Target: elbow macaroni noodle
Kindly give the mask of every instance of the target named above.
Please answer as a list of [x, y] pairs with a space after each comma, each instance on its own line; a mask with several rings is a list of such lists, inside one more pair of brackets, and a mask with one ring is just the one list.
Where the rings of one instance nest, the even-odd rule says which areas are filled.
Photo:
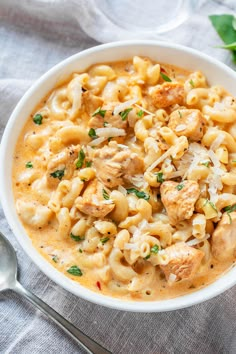
[[[13, 182], [17, 211], [25, 228], [39, 252], [61, 272], [95, 291], [116, 297], [135, 300], [155, 300], [182, 295], [213, 281], [230, 266], [232, 260], [222, 263], [213, 255], [224, 235], [218, 233], [225, 223], [229, 229], [234, 221], [236, 200], [236, 104], [234, 99], [221, 85], [209, 86], [206, 77], [199, 71], [191, 72], [166, 64], [157, 63], [149, 58], [135, 56], [132, 60], [94, 65], [83, 73], [74, 73], [68, 81], [52, 91], [39, 105], [28, 120], [20, 136], [16, 147], [13, 171]], [[188, 275], [184, 277], [182, 269], [189, 269]]]

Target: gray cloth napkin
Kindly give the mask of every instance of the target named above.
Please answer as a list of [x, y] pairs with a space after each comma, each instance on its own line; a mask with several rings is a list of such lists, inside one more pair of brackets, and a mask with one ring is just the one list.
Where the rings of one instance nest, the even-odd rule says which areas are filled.
[[[36, 294], [75, 325], [114, 353], [131, 354], [171, 354], [177, 353], [236, 354], [236, 287], [209, 301], [187, 309], [167, 313], [137, 314], [113, 310], [89, 303], [69, 293], [47, 278], [31, 261], [21, 248], [9, 228], [0, 207], [0, 229], [9, 239], [17, 250], [20, 272], [20, 280], [24, 286]], [[0, 0], [0, 126], [1, 134], [14, 107], [23, 94], [38, 77], [51, 67], [67, 57], [84, 49], [106, 40], [106, 28], [99, 28], [99, 31], [94, 31], [94, 23], [84, 22], [71, 14], [71, 9], [80, 8], [86, 1], [41, 0], [35, 1]], [[63, 354], [84, 353], [67, 335], [26, 301], [11, 291], [0, 294], [0, 353], [9, 354], [40, 354], [59, 353]], [[208, 14], [223, 13], [233, 13], [236, 9], [235, 0], [219, 1], [204, 1], [196, 14], [192, 15], [187, 22], [177, 29], [164, 35], [166, 39], [192, 47], [215, 57], [233, 67], [229, 53], [213, 47], [221, 43], [207, 18]], [[90, 38], [82, 29], [90, 34]]]

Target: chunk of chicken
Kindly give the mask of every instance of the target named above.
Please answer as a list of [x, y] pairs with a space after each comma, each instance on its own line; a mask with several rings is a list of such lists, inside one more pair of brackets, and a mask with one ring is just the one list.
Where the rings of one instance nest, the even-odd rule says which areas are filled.
[[89, 91], [87, 91], [82, 93], [82, 105], [85, 111], [90, 115], [92, 115], [96, 110], [97, 109], [103, 105], [103, 99], [93, 94]]
[[124, 129], [128, 128], [127, 127], [127, 120], [122, 120], [121, 116], [119, 114], [115, 115], [114, 115], [113, 111], [116, 105], [120, 104], [119, 102], [117, 103], [112, 103], [102, 106], [101, 110], [107, 111], [105, 113], [105, 114], [104, 118], [100, 115], [99, 114], [91, 118], [88, 123], [90, 127], [95, 128], [99, 128], [104, 127], [105, 122], [109, 124], [113, 127]]
[[200, 191], [198, 183], [194, 181], [184, 181], [180, 183], [175, 182], [171, 181], [167, 181], [162, 183], [161, 188], [160, 186], [161, 199], [167, 212], [169, 218], [170, 224], [174, 225], [181, 221], [186, 219], [190, 219], [193, 213], [195, 203], [199, 197]]
[[47, 184], [52, 187], [57, 185], [60, 181], [62, 179], [70, 179], [72, 176], [74, 172], [75, 168], [75, 160], [77, 159], [80, 146], [79, 145], [77, 146], [71, 146], [66, 148], [59, 153], [53, 156], [49, 161], [47, 167], [46, 177], [47, 179]]
[[153, 105], [158, 108], [163, 108], [168, 107], [174, 104], [179, 104], [179, 105], [183, 104], [184, 100], [184, 87], [182, 84], [173, 82], [165, 82], [164, 84], [160, 85], [158, 85], [152, 89], [150, 93], [151, 95]]
[[185, 136], [189, 138], [194, 141], [198, 141], [202, 138], [203, 134], [203, 128], [206, 122], [205, 119], [201, 113], [198, 109], [180, 109], [171, 113], [170, 118], [168, 125], [175, 133], [178, 136]]
[[102, 181], [103, 184], [110, 188], [112, 188], [121, 185], [126, 181], [128, 181], [133, 175], [143, 173], [143, 161], [137, 154], [130, 151], [130, 149], [120, 149], [116, 142], [110, 142], [109, 146], [105, 146], [101, 149], [96, 150], [94, 154], [93, 165], [96, 170], [97, 178]]
[[[182, 280], [187, 279], [191, 279], [196, 273], [199, 267], [204, 256], [204, 252], [188, 246], [184, 242], [180, 242], [166, 248], [165, 251], [167, 257], [168, 263], [164, 265], [160, 265], [160, 267], [164, 273], [166, 278], [169, 282]], [[176, 277], [172, 280], [170, 277], [172, 274]]]
[[229, 213], [231, 214], [224, 213], [221, 219], [212, 235], [212, 253], [214, 257], [220, 261], [231, 260], [235, 259], [236, 257], [236, 212]]
[[110, 203], [112, 201], [104, 199], [104, 188], [103, 184], [96, 179], [89, 183], [82, 196], [83, 197], [78, 197], [75, 204], [78, 209], [82, 212], [88, 215], [99, 218], [103, 218], [113, 210], [116, 204]]

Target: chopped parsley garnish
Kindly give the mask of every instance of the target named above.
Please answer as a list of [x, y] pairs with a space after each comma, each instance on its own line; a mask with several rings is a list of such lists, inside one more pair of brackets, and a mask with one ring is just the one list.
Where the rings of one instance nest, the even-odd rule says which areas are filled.
[[161, 72], [160, 73], [160, 74], [163, 80], [168, 82], [172, 82], [172, 81], [168, 76]]
[[103, 197], [105, 200], [109, 200], [110, 199], [109, 195], [105, 189], [103, 189]]
[[179, 110], [178, 113], [180, 117], [181, 118], [182, 118], [182, 114]]
[[50, 176], [54, 178], [58, 178], [60, 181], [64, 175], [64, 173], [65, 169], [62, 170], [56, 170], [55, 172], [51, 173], [50, 172]]
[[82, 253], [83, 253], [83, 251], [80, 247], [79, 252]]
[[133, 188], [128, 188], [130, 189], [126, 189], [128, 194], [134, 193], [132, 194], [134, 194], [139, 198], [146, 199], [144, 200], [149, 200], [150, 198], [150, 196], [144, 192], [142, 191], [138, 191], [137, 189]]
[[92, 139], [97, 138], [96, 132], [94, 128], [90, 128], [89, 132], [88, 133], [88, 134]]
[[82, 148], [79, 152], [78, 159], [76, 163], [76, 167], [79, 168], [81, 168], [83, 165], [85, 157], [85, 154]]
[[233, 160], [231, 161], [235, 163], [236, 161], [236, 160]]
[[206, 206], [204, 205], [209, 204], [212, 208], [213, 209], [217, 212], [218, 212], [218, 211], [215, 204], [209, 200], [207, 198], [203, 206]]
[[35, 124], [40, 125], [42, 124], [42, 120], [43, 118], [41, 114], [36, 114], [33, 118], [33, 120]]
[[207, 162], [202, 162], [201, 164], [209, 168], [210, 162], [211, 161], [205, 161]]
[[92, 115], [92, 117], [97, 116], [95, 115], [100, 115], [103, 119], [105, 117], [106, 111], [107, 110], [101, 110], [101, 107], [99, 107], [99, 109], [98, 107], [96, 111], [95, 109], [95, 111]]
[[52, 260], [56, 263], [58, 263], [58, 256], [56, 255], [52, 257]]
[[151, 249], [151, 253], [157, 254], [159, 251], [159, 247], [156, 243]]
[[195, 86], [195, 85], [192, 79], [189, 81], [189, 82], [193, 89]]
[[77, 242], [83, 241], [85, 238], [85, 236], [79, 236], [75, 235], [72, 233], [70, 233], [70, 235], [71, 239], [72, 239]]
[[183, 189], [184, 188], [184, 184], [178, 184], [176, 187], [177, 190], [179, 191]]
[[33, 168], [33, 165], [31, 161], [28, 161], [25, 165], [26, 168]]
[[104, 127], [106, 127], [109, 123], [105, 121], [103, 124]]
[[157, 172], [156, 174], [157, 178], [157, 182], [162, 183], [164, 182], [163, 173], [161, 172]]
[[92, 165], [92, 161], [88, 161], [85, 163], [86, 167], [91, 167]]
[[141, 118], [144, 114], [144, 111], [143, 110], [139, 110], [137, 114], [137, 116]]
[[144, 258], [145, 260], [149, 259], [151, 255], [152, 254], [149, 254], [145, 257]]
[[100, 240], [103, 245], [111, 239], [108, 237], [104, 237], [106, 238], [103, 238]]
[[236, 204], [232, 205], [230, 205], [223, 208], [223, 211], [229, 213], [230, 213], [236, 210]]
[[78, 266], [74, 265], [72, 266], [68, 269], [67, 270], [68, 273], [75, 276], [82, 276], [83, 274], [81, 270]]
[[228, 218], [229, 216], [230, 223], [232, 223], [232, 218], [230, 214], [231, 212], [236, 211], [236, 204], [227, 206], [224, 208], [223, 209], [224, 212], [227, 212]]
[[124, 121], [126, 120], [129, 113], [133, 108], [128, 108], [118, 114], [121, 116], [123, 122]]
[[150, 258], [152, 253], [154, 254], [158, 254], [159, 250], [159, 247], [156, 243], [150, 250], [150, 254], [149, 254], [145, 257], [143, 258], [146, 260]]

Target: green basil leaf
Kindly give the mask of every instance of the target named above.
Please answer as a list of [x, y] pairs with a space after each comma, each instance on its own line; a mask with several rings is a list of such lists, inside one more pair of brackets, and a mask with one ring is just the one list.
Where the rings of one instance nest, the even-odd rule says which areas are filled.
[[157, 182], [162, 183], [164, 182], [163, 173], [164, 172], [159, 172], [155, 173], [157, 177]]
[[85, 236], [79, 236], [75, 235], [72, 233], [70, 233], [70, 235], [71, 239], [72, 239], [77, 242], [83, 241], [85, 238]]
[[126, 120], [129, 113], [133, 108], [128, 108], [118, 114], [121, 116], [123, 122], [124, 121]]
[[43, 118], [41, 114], [36, 114], [33, 118], [34, 123], [38, 125], [41, 125], [42, 123]]
[[99, 107], [99, 109], [98, 107], [96, 111], [95, 109], [95, 111], [92, 115], [92, 117], [97, 116], [95, 115], [100, 115], [103, 119], [105, 117], [106, 111], [107, 110], [101, 110], [101, 107]]
[[75, 276], [82, 276], [83, 274], [81, 270], [78, 266], [74, 265], [72, 266], [68, 269], [67, 270], [68, 273]]
[[64, 173], [65, 169], [61, 170], [57, 170], [52, 173], [50, 173], [50, 176], [54, 178], [58, 178], [60, 181], [64, 175]]
[[31, 161], [28, 161], [25, 165], [26, 168], [33, 168], [33, 165]]
[[178, 184], [176, 187], [177, 190], [179, 191], [183, 189], [184, 188], [184, 184]]
[[168, 76], [161, 72], [160, 73], [160, 74], [163, 80], [168, 82], [172, 82], [172, 81]]
[[94, 128], [90, 128], [89, 132], [88, 133], [89, 136], [94, 139], [95, 138], [97, 138], [96, 132]]
[[133, 188], [128, 188], [130, 189], [126, 189], [128, 194], [134, 193], [132, 194], [134, 194], [139, 198], [146, 199], [144, 200], [149, 200], [150, 198], [150, 196], [144, 192], [142, 191], [138, 191], [137, 189]]
[[76, 163], [76, 167], [79, 168], [81, 168], [83, 165], [85, 157], [85, 154], [82, 148], [79, 152], [78, 159]]
[[105, 200], [109, 200], [110, 199], [109, 195], [105, 189], [103, 189], [103, 197]]
[[100, 240], [103, 245], [111, 239], [108, 237], [106, 237], [101, 239]]

